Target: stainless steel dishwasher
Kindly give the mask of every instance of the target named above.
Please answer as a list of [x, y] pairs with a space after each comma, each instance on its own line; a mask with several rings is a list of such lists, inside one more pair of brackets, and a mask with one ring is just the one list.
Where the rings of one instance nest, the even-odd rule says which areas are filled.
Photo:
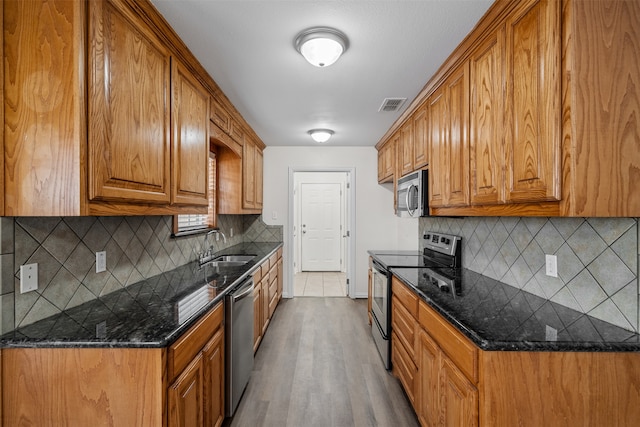
[[225, 298], [225, 376], [226, 380], [225, 411], [225, 416], [233, 416], [249, 379], [253, 366], [254, 359], [253, 354], [253, 337], [254, 307], [253, 293], [254, 287], [253, 279], [249, 278], [232, 290]]

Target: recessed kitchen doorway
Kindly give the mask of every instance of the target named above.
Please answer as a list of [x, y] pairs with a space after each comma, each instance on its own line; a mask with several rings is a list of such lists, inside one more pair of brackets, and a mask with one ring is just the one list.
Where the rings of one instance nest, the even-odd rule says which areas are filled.
[[292, 223], [291, 235], [293, 252], [293, 265], [291, 270], [293, 274], [292, 288], [293, 296], [349, 296], [355, 293], [350, 291], [352, 256], [350, 243], [353, 237], [353, 208], [350, 203], [355, 200], [352, 179], [354, 172], [351, 168], [326, 170], [290, 170], [290, 207]]

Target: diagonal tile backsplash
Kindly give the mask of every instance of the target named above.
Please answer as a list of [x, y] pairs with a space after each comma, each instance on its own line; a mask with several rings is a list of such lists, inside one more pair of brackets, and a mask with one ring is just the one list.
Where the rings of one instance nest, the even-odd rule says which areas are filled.
[[[196, 260], [204, 245], [204, 234], [172, 238], [172, 216], [145, 216], [141, 217], [44, 217], [0, 218], [0, 278], [1, 282], [0, 303], [0, 331], [5, 332], [19, 326], [23, 326], [151, 277]], [[208, 243], [217, 251], [242, 242], [277, 242], [283, 240], [282, 226], [268, 226], [262, 222], [260, 215], [219, 215], [218, 220], [219, 229], [225, 234], [226, 240], [211, 238]], [[38, 262], [39, 286], [37, 291], [20, 294], [19, 265]], [[107, 272], [95, 273], [95, 255], [97, 251], [107, 251]]]
[[[425, 230], [438, 231], [461, 236], [463, 240], [463, 267], [600, 319], [633, 331], [639, 331], [639, 305], [638, 266], [640, 254], [639, 242], [638, 218], [555, 218], [479, 217], [455, 218], [426, 217], [419, 220], [421, 250], [423, 241], [421, 237]], [[554, 278], [545, 274], [545, 254], [557, 255], [558, 277]]]

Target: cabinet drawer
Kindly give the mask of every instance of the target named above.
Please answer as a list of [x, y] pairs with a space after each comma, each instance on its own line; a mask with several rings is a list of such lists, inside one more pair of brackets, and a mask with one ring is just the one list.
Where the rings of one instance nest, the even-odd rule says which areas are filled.
[[278, 295], [277, 292], [277, 280], [273, 280], [269, 288], [269, 317], [271, 317], [272, 316], [279, 301]]
[[399, 280], [395, 276], [392, 279], [392, 291], [393, 295], [397, 297], [402, 304], [411, 315], [416, 318], [418, 317], [418, 299], [417, 295], [413, 292], [405, 285]]
[[271, 277], [271, 282], [269, 285], [269, 298], [270, 300], [276, 296], [277, 296], [278, 285], [277, 280], [277, 275], [276, 277], [275, 275]]
[[397, 334], [399, 340], [402, 342], [412, 361], [415, 361], [415, 351], [414, 353], [417, 321], [404, 307], [400, 302], [398, 298], [394, 295], [392, 299], [392, 331]]
[[169, 381], [173, 381], [194, 358], [223, 323], [224, 315], [224, 303], [220, 302], [177, 340], [177, 341], [170, 346], [168, 354], [168, 369]]
[[278, 252], [276, 252], [269, 257], [269, 261], [270, 265], [272, 268], [277, 265], [278, 256]]
[[283, 251], [282, 247], [281, 249], [280, 247], [277, 251], [277, 255], [278, 259], [282, 257]]
[[406, 393], [413, 405], [415, 402], [415, 394], [416, 386], [417, 368], [407, 352], [403, 344], [400, 342], [396, 333], [392, 331], [392, 360], [393, 372], [399, 379], [403, 385]]
[[252, 275], [253, 281], [254, 281], [254, 285], [258, 284], [262, 278], [262, 268], [260, 267], [256, 269]]
[[270, 267], [270, 263], [269, 260], [265, 260], [267, 261], [264, 261], [262, 265], [261, 264], [262, 276], [264, 277], [268, 275]]
[[420, 300], [419, 307], [419, 323], [433, 339], [437, 342], [440, 347], [465, 375], [471, 381], [476, 385], [478, 381], [478, 351], [476, 346], [472, 343], [443, 318], [425, 303]]

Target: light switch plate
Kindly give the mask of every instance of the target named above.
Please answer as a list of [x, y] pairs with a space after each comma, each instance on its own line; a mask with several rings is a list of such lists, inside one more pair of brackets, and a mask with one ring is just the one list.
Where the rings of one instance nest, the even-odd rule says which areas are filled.
[[31, 263], [33, 264], [20, 265], [20, 289], [21, 293], [24, 293], [36, 290], [38, 289], [38, 263]]

